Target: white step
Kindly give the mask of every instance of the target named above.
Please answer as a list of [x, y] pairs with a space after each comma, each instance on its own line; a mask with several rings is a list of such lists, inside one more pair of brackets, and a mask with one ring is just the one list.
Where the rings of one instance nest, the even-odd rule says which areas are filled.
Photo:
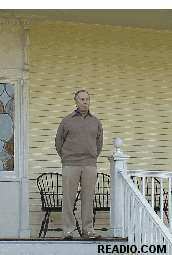
[[[110, 239], [105, 239], [94, 241], [88, 241], [80, 239], [76, 239], [69, 241], [64, 240], [60, 239], [56, 240], [51, 240], [46, 238], [47, 239], [28, 239], [18, 240], [20, 239], [12, 240], [0, 240], [0, 255], [56, 255], [60, 254], [67, 255], [89, 255], [106, 254], [106, 249], [108, 249], [108, 253], [113, 251], [112, 250], [115, 244], [120, 250], [120, 245], [127, 246], [127, 239], [120, 239], [116, 238]], [[98, 253], [98, 247], [100, 247], [100, 253]], [[117, 252], [113, 252], [113, 254], [121, 254]], [[127, 252], [122, 254], [128, 254]]]

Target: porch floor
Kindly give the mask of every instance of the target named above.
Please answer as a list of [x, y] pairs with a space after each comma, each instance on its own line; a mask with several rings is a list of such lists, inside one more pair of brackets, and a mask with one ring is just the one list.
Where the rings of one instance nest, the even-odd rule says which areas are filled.
[[[55, 255], [59, 254], [70, 255], [93, 255], [106, 253], [106, 246], [109, 245], [108, 254], [113, 249], [114, 245], [120, 247], [120, 245], [127, 245], [127, 238], [108, 238], [99, 240], [91, 241], [87, 241], [80, 238], [74, 238], [73, 240], [69, 241], [64, 240], [61, 238], [56, 239], [52, 238], [40, 238], [35, 239], [31, 238], [27, 239], [20, 239], [4, 238], [0, 240], [0, 255]], [[98, 253], [98, 246], [101, 245], [101, 249], [104, 249], [104, 253], [102, 250]], [[113, 254], [118, 254], [120, 253], [113, 252]], [[127, 254], [126, 252], [122, 254]]]

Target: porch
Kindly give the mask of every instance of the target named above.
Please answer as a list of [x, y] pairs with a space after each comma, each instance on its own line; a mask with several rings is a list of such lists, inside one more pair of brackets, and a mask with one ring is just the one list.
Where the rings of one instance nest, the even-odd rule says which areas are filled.
[[[13, 44], [4, 49], [4, 59], [8, 60], [7, 64], [1, 72], [1, 82], [14, 84], [15, 92], [16, 133], [15, 138], [15, 171], [1, 172], [1, 192], [2, 196], [1, 209], [1, 237], [30, 237], [34, 237], [38, 235], [42, 219], [44, 215], [40, 210], [37, 188], [35, 182], [37, 176], [44, 172], [60, 169], [60, 161], [57, 161], [54, 145], [54, 136], [57, 126], [64, 115], [71, 110], [72, 105], [70, 93], [76, 92], [78, 82], [93, 93], [93, 111], [102, 121], [105, 132], [105, 146], [100, 158], [99, 169], [110, 171], [106, 166], [108, 153], [111, 149], [111, 139], [119, 135], [125, 140], [127, 153], [131, 158], [128, 165], [130, 169], [134, 166], [137, 170], [127, 170], [125, 166], [127, 159], [121, 154], [111, 156], [111, 171], [115, 176], [113, 180], [117, 182], [116, 188], [111, 187], [114, 192], [113, 214], [109, 215], [111, 233], [103, 231], [103, 237], [108, 240], [109, 235], [114, 240], [118, 235], [118, 240], [126, 236], [130, 244], [139, 244], [143, 242], [164, 243], [170, 246], [168, 242], [171, 238], [169, 232], [171, 225], [171, 157], [171, 112], [170, 107], [171, 93], [169, 93], [171, 86], [171, 35], [171, 31], [152, 31], [152, 27], [145, 30], [134, 30], [130, 28], [111, 27], [103, 28], [104, 33], [102, 35], [102, 26], [96, 26], [99, 36], [95, 32], [95, 26], [89, 27], [89, 35], [86, 31], [88, 27], [83, 24], [63, 24], [58, 20], [57, 24], [38, 22], [32, 24], [24, 21], [23, 28], [23, 37], [16, 43], [15, 38], [20, 38], [21, 26], [17, 19], [16, 23], [1, 22], [2, 28], [2, 39]], [[8, 244], [31, 244], [30, 241], [36, 244], [37, 239], [8, 239], [0, 241], [2, 245]], [[15, 44], [20, 53], [17, 58], [26, 60], [23, 62], [19, 60], [15, 66], [16, 54], [11, 59], [11, 51], [7, 50]], [[44, 245], [55, 241], [65, 243], [58, 235], [55, 240], [47, 237], [45, 241], [39, 238], [39, 244]], [[103, 44], [99, 42], [112, 35], [112, 50], [113, 54], [109, 54], [109, 39]], [[70, 39], [74, 43], [78, 42], [74, 51], [64, 43]], [[30, 28], [31, 49], [30, 54], [31, 58], [29, 71], [29, 30]], [[89, 43], [82, 46], [83, 41], [91, 40], [92, 44], [91, 49]], [[141, 164], [148, 170], [138, 171]], [[26, 254], [33, 251], [21, 250], [20, 254]], [[166, 169], [167, 171], [148, 171], [153, 169]], [[160, 218], [151, 210], [158, 208], [158, 214]], [[12, 27], [10, 35], [5, 31]], [[134, 183], [127, 177], [126, 172], [132, 179]], [[158, 200], [154, 200], [155, 195], [159, 196]], [[96, 55], [94, 47], [95, 43], [97, 48]], [[106, 50], [102, 55], [102, 47]], [[76, 238], [77, 243], [83, 241]], [[29, 97], [30, 99], [30, 115], [29, 112]], [[167, 40], [161, 40], [163, 35]], [[148, 147], [144, 147], [148, 140]], [[29, 208], [29, 195], [30, 197], [30, 211]], [[4, 246], [3, 252], [8, 248]], [[137, 45], [142, 45], [139, 50]], [[31, 78], [29, 86], [29, 74]], [[54, 219], [50, 224], [54, 225]], [[75, 27], [76, 33], [72, 32]], [[14, 212], [10, 213], [12, 207]], [[58, 224], [61, 219], [59, 215]], [[102, 110], [102, 101], [104, 106]], [[120, 216], [115, 219], [116, 215]], [[126, 51], [124, 49], [127, 44]], [[56, 253], [55, 249], [52, 253]]]
[[99, 241], [86, 241], [79, 239], [75, 239], [72, 241], [65, 241], [59, 238], [58, 240], [48, 238], [40, 240], [34, 239], [6, 239], [0, 240], [0, 248], [1, 254], [6, 255], [6, 254], [15, 255], [19, 254], [26, 255], [45, 255], [50, 254], [48, 255], [62, 254], [85, 255], [95, 255], [101, 253], [106, 253], [106, 251], [111, 252], [115, 246], [117, 252], [114, 251], [113, 254], [119, 254], [118, 249], [124, 250], [127, 245], [127, 240], [120, 238], [110, 238]]
[[[93, 241], [87, 241], [78, 236], [78, 234], [75, 230], [73, 241], [65, 241], [59, 236], [52, 238], [52, 237], [32, 239], [34, 238], [13, 239], [5, 238], [0, 240], [0, 244], [1, 254], [27, 254], [88, 254], [110, 253], [117, 254], [140, 254], [143, 246], [147, 254], [164, 254], [171, 255], [172, 249], [171, 224], [171, 173], [153, 171], [149, 172], [141, 170], [136, 171], [128, 170], [127, 169], [126, 163], [129, 158], [129, 156], [123, 154], [120, 150], [122, 144], [122, 140], [118, 138], [114, 142], [114, 146], [116, 147], [116, 151], [108, 158], [110, 162], [110, 174], [111, 178], [110, 191], [111, 196], [110, 203], [110, 225], [106, 234], [103, 234], [101, 240]], [[157, 204], [157, 195], [159, 195], [158, 202], [158, 207], [159, 209], [157, 213], [154, 210]], [[168, 219], [163, 223], [164, 216], [164, 212]], [[147, 177], [151, 177], [151, 181], [148, 181]], [[161, 178], [158, 183], [157, 178]]]

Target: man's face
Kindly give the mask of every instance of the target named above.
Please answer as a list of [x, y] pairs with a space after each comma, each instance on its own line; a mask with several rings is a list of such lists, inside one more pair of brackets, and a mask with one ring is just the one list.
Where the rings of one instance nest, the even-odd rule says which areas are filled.
[[90, 102], [89, 97], [87, 93], [88, 92], [80, 92], [78, 95], [78, 99], [79, 100], [75, 101], [76, 105], [80, 111], [87, 112], [89, 109]]

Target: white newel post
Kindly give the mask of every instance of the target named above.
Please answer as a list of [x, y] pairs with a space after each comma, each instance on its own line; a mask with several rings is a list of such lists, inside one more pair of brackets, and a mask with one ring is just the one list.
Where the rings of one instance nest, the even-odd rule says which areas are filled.
[[114, 154], [107, 158], [110, 162], [110, 179], [111, 177], [110, 186], [111, 199], [110, 210], [110, 221], [109, 236], [112, 237], [125, 237], [124, 230], [124, 195], [122, 179], [119, 173], [119, 171], [127, 171], [126, 168], [126, 162], [129, 158], [129, 156], [125, 155], [120, 151], [120, 147], [122, 146], [122, 141], [119, 137], [114, 140], [114, 145], [116, 148], [116, 152], [112, 153]]

